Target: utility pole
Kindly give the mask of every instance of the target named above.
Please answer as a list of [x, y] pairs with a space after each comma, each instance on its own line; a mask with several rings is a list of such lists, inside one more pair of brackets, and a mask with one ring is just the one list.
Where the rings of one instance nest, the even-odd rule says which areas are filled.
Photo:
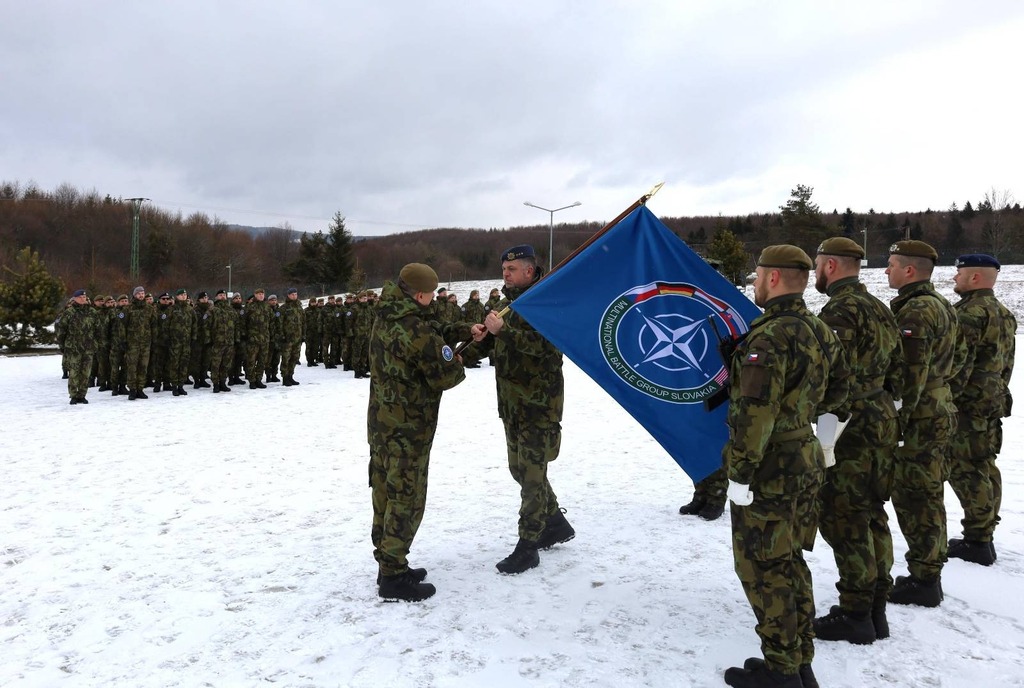
[[868, 265], [868, 248], [867, 229], [867, 225], [865, 224], [862, 232], [864, 239], [864, 257], [861, 261], [861, 267], [865, 269]]
[[139, 273], [139, 221], [140, 211], [142, 203], [151, 199], [145, 198], [138, 197], [126, 199], [131, 205], [133, 214], [132, 219], [131, 253], [130, 260], [130, 276], [132, 280], [137, 280]]

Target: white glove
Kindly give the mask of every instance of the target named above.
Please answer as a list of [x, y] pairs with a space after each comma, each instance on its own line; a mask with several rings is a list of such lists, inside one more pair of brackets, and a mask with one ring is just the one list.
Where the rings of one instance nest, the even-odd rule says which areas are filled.
[[825, 464], [826, 468], [835, 465], [835, 446], [840, 436], [847, 426], [852, 418], [852, 414], [844, 421], [840, 422], [835, 414], [827, 413], [819, 416], [816, 425], [816, 435], [823, 449]]
[[748, 485], [742, 484], [729, 480], [727, 495], [728, 499], [738, 506], [747, 506], [751, 504], [754, 496]]

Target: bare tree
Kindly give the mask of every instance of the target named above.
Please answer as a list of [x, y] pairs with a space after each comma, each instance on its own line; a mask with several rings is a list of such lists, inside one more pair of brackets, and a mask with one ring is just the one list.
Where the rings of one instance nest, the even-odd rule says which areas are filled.
[[998, 257], [1001, 250], [1013, 244], [1017, 228], [1015, 224], [1009, 222], [1009, 212], [1014, 200], [1013, 193], [1008, 189], [998, 189], [993, 186], [985, 195], [981, 205], [987, 211], [982, 230], [983, 237], [994, 256]]

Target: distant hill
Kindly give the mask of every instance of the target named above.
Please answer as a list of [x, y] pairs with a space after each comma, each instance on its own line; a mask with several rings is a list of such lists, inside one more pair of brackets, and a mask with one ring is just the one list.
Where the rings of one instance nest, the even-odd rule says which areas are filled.
[[[294, 233], [296, 242], [304, 232], [300, 230], [288, 229], [284, 229], [280, 227], [265, 227], [250, 226], [235, 224], [226, 224], [225, 227], [232, 230], [241, 231], [255, 237], [261, 236], [272, 231], [288, 231]], [[353, 236], [353, 241], [361, 241], [374, 237], [362, 236]]]

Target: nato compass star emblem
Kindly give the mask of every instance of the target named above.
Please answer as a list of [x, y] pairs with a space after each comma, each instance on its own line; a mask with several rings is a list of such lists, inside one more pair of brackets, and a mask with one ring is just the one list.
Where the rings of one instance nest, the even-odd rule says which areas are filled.
[[748, 324], [734, 308], [695, 285], [684, 283], [654, 282], [628, 290], [612, 301], [601, 318], [599, 335], [602, 353], [611, 370], [624, 382], [643, 394], [668, 403], [695, 404], [716, 393], [729, 377], [716, 349], [717, 339], [708, 318], [715, 320], [718, 330], [737, 336], [748, 329]]

